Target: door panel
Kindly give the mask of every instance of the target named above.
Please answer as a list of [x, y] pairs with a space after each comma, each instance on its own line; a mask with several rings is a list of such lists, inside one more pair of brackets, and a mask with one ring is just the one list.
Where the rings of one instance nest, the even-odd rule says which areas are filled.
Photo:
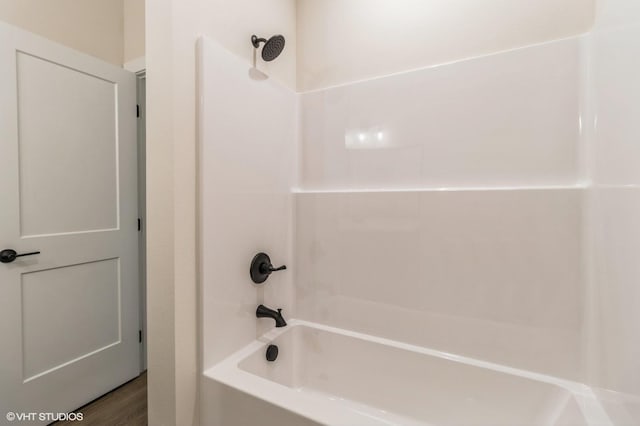
[[0, 424], [5, 423], [5, 412], [66, 412], [79, 407], [125, 382], [139, 374], [139, 315], [137, 208], [136, 97], [135, 76], [127, 71], [0, 22], [0, 183], [0, 249], [14, 249], [18, 252], [41, 251], [39, 255], [17, 258], [13, 263], [0, 263]]
[[117, 88], [115, 83], [70, 67], [57, 64], [18, 51], [17, 56], [19, 156], [21, 215], [22, 236], [114, 229], [118, 226], [117, 161]]
[[[116, 344], [120, 341], [119, 307], [120, 279], [118, 259], [105, 260], [22, 274], [22, 303], [23, 381], [29, 381], [56, 368], [61, 368], [79, 358]], [[46, 321], [42, 321], [42, 312], [47, 312]]]

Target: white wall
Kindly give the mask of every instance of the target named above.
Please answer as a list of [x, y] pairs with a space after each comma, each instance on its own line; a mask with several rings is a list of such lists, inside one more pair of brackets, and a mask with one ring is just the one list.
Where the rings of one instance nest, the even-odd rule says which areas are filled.
[[128, 0], [59, 0], [53, 1], [31, 0], [0, 0], [0, 19], [9, 23], [45, 37], [49, 39], [119, 66], [123, 65], [124, 27], [124, 17], [123, 2]]
[[198, 423], [198, 406], [197, 385], [199, 372], [197, 338], [198, 329], [197, 314], [197, 207], [196, 90], [196, 42], [199, 36], [206, 35], [218, 41], [229, 50], [249, 60], [251, 52], [249, 40], [252, 33], [265, 34], [281, 33], [287, 36], [289, 44], [281, 59], [265, 69], [276, 79], [283, 81], [290, 87], [295, 87], [295, 6], [292, 0], [274, 0], [264, 1], [146, 0], [147, 120], [148, 243], [149, 397], [149, 424], [188, 425]]
[[[145, 38], [147, 42], [147, 112], [146, 175], [147, 189], [147, 320], [148, 424], [176, 425], [179, 412], [185, 425], [196, 424], [197, 358], [195, 308], [195, 261], [188, 256], [196, 256], [195, 247], [190, 250], [190, 243], [195, 246], [195, 217], [181, 229], [180, 225], [195, 215], [195, 174], [183, 173], [181, 182], [187, 185], [181, 193], [192, 198], [186, 201], [192, 205], [181, 205], [174, 193], [176, 163], [187, 163], [195, 167], [195, 137], [192, 145], [184, 139], [178, 158], [174, 157], [174, 124], [171, 118], [173, 114], [173, 86], [181, 82], [174, 80], [174, 51], [166, 48], [173, 42], [173, 26], [170, 1], [149, 0], [146, 5], [146, 19]], [[182, 266], [181, 286], [176, 286], [177, 261], [188, 262]], [[177, 247], [175, 234], [181, 231], [187, 233], [181, 247]], [[180, 356], [178, 361], [176, 334], [182, 335]], [[175, 222], [174, 216], [184, 214], [185, 220]], [[179, 248], [186, 248], [185, 252], [179, 252]]]
[[492, 0], [487, 1], [467, 0], [298, 0], [298, 89], [304, 91], [431, 65], [574, 35], [587, 31], [593, 25], [594, 0], [560, 0], [514, 1]]

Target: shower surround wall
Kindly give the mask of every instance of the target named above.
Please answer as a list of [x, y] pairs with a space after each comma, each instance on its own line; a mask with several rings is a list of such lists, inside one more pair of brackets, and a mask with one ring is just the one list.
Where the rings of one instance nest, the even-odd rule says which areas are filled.
[[300, 185], [303, 190], [395, 190], [452, 187], [564, 186], [576, 184], [580, 179], [581, 160], [579, 127], [581, 76], [580, 39], [574, 38], [347, 85], [301, 94], [301, 162]]
[[585, 291], [582, 267], [584, 170], [580, 141], [581, 38], [574, 38], [358, 83], [301, 94], [301, 157], [300, 188], [296, 196], [296, 309], [299, 318], [395, 339], [454, 353], [576, 380], [583, 378], [584, 312]]
[[200, 61], [200, 156], [201, 250], [202, 254], [201, 265], [203, 320], [203, 364], [206, 369], [273, 327], [273, 321], [256, 321], [255, 309], [261, 302], [272, 308], [282, 308], [285, 318], [292, 316], [293, 302], [292, 269], [272, 274], [265, 285], [254, 285], [249, 276], [249, 266], [254, 255], [261, 250], [268, 253], [274, 263], [292, 265], [292, 243], [293, 209], [290, 188], [295, 177], [297, 97], [292, 90], [272, 80], [265, 82], [251, 80], [247, 73], [249, 64], [211, 39], [201, 38], [198, 46]]

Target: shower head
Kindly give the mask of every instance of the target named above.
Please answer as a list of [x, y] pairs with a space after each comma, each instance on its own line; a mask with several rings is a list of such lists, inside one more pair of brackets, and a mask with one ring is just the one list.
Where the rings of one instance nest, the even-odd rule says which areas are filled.
[[258, 38], [255, 34], [251, 38], [252, 45], [257, 49], [259, 47], [260, 43], [264, 43], [261, 55], [263, 60], [267, 62], [273, 61], [275, 59], [281, 54], [285, 46], [285, 38], [281, 35], [277, 35], [273, 36], [267, 40], [263, 38]]

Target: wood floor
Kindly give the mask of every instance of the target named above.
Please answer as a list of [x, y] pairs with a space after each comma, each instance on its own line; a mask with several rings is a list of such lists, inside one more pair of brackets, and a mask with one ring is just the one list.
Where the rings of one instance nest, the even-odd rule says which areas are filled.
[[71, 425], [76, 426], [80, 425], [85, 426], [147, 426], [147, 377], [145, 372], [137, 378], [129, 382], [83, 407], [75, 411], [84, 413], [82, 422], [57, 422], [53, 424], [56, 426]]

